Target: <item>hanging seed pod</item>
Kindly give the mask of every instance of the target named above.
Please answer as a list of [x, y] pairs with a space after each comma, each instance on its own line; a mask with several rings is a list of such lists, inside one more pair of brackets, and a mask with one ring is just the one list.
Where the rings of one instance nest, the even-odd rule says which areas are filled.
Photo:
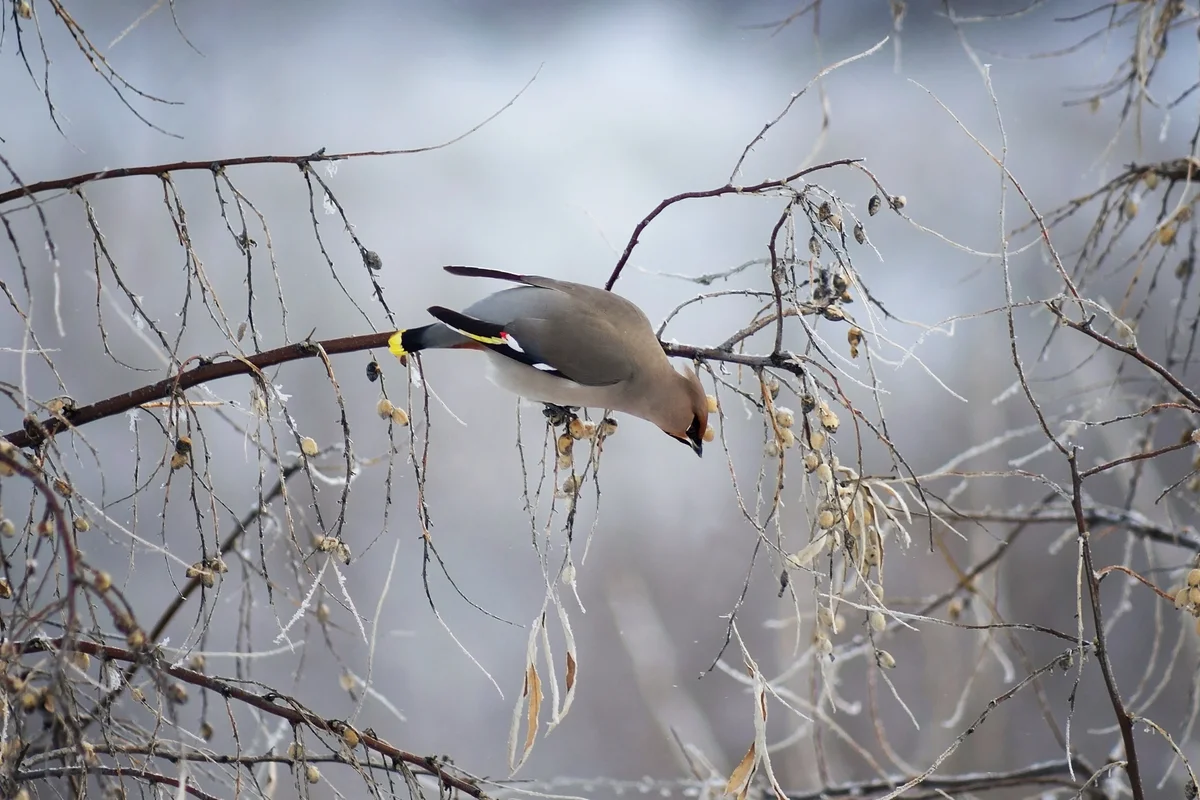
[[809, 441], [810, 447], [814, 450], [821, 450], [824, 446], [826, 442], [826, 437], [825, 433], [818, 429], [815, 429], [810, 432]]
[[53, 415], [57, 416], [71, 414], [76, 408], [76, 404], [73, 398], [66, 396], [60, 396], [54, 398], [47, 402], [46, 407], [47, 411]]
[[408, 426], [410, 422], [409, 415], [404, 409], [398, 407], [393, 409], [391, 416], [392, 423], [401, 427]]
[[380, 367], [377, 361], [371, 359], [366, 366], [366, 375], [369, 381], [373, 383], [378, 381], [381, 373], [380, 371]]
[[569, 422], [567, 430], [571, 437], [576, 440], [589, 439], [593, 438], [596, 433], [597, 427], [595, 423], [588, 421], [582, 420], [576, 417]]
[[352, 749], [358, 746], [360, 740], [360, 736], [356, 730], [350, 725], [344, 725], [341, 731], [341, 738], [348, 747]]
[[843, 232], [843, 222], [842, 217], [838, 214], [833, 214], [828, 221], [831, 227], [832, 227], [839, 232]]
[[778, 438], [781, 448], [788, 449], [795, 445], [796, 439], [794, 431], [788, 428], [784, 428], [779, 431]]
[[319, 453], [320, 449], [314, 438], [305, 436], [301, 438], [300, 443], [301, 452], [307, 457], [314, 457]]
[[881, 632], [885, 630], [886, 626], [886, 618], [883, 613], [877, 610], [872, 610], [869, 615], [869, 623], [871, 628], [876, 632]]
[[905, 195], [896, 195], [891, 197], [889, 201], [892, 209], [898, 211], [906, 206], [907, 201]]
[[876, 215], [880, 209], [882, 201], [880, 195], [874, 193], [869, 200], [868, 205], [868, 212], [870, 216]]
[[818, 623], [822, 628], [830, 630], [837, 634], [836, 619], [832, 611], [827, 607], [823, 605], [818, 607], [817, 614]]
[[389, 418], [395, 409], [395, 407], [391, 401], [387, 398], [381, 398], [378, 403], [376, 409], [380, 418], [385, 419]]
[[892, 669], [896, 667], [896, 660], [887, 650], [876, 650], [876, 659], [877, 663], [881, 668], [888, 669]]
[[804, 455], [802, 462], [806, 473], [813, 473], [820, 465], [820, 461], [818, 455], [814, 452], [810, 451]]
[[171, 457], [170, 462], [170, 469], [174, 471], [182, 468], [190, 463], [192, 451], [192, 443], [190, 437], [185, 436], [178, 438], [175, 444], [175, 451]]
[[802, 414], [807, 414], [812, 412], [816, 406], [816, 400], [813, 395], [806, 393], [800, 396]]
[[958, 621], [965, 609], [965, 605], [962, 598], [956, 596], [947, 604], [947, 616], [952, 621]]
[[861, 222], [856, 222], [853, 229], [853, 236], [858, 244], [864, 244], [866, 240], [865, 228]]
[[851, 326], [847, 333], [847, 340], [849, 345], [851, 358], [857, 358], [859, 354], [859, 347], [862, 342], [862, 330], [856, 326]]
[[819, 416], [822, 427], [832, 433], [837, 431], [840, 423], [836, 414], [826, 405], [822, 404]]
[[808, 247], [811, 255], [817, 258], [821, 257], [822, 248], [819, 240], [815, 235], [809, 238]]
[[825, 201], [820, 206], [818, 210], [818, 221], [824, 222], [832, 216], [832, 208], [829, 202]]
[[782, 428], [790, 428], [794, 425], [795, 415], [791, 409], [784, 407], [776, 407], [774, 415], [776, 424]]

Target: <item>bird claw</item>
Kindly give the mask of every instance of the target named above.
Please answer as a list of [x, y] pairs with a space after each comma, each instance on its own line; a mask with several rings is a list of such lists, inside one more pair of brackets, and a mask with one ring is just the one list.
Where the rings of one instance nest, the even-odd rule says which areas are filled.
[[557, 427], [567, 425], [573, 420], [577, 418], [577, 408], [545, 403], [543, 413], [551, 427]]

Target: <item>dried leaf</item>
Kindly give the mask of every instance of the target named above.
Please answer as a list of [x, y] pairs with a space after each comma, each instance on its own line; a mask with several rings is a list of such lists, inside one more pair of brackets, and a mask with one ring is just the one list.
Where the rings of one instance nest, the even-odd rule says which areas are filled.
[[[541, 681], [537, 668], [539, 634], [544, 630], [544, 617], [540, 617], [534, 621], [527, 644], [526, 663], [526, 671], [521, 694], [514, 706], [510, 729], [508, 744], [509, 767], [514, 774], [523, 764], [528, 757], [536, 740], [538, 722], [542, 700]], [[517, 747], [519, 732], [523, 716], [526, 722], [527, 729], [523, 747], [518, 758]]]
[[757, 763], [756, 746], [752, 743], [747, 752], [737, 767], [732, 772], [724, 790], [724, 794], [736, 794], [740, 800], [746, 796]]
[[575, 683], [576, 662], [574, 657], [569, 651], [566, 655], [566, 669], [565, 684], [569, 692], [573, 690]]
[[554, 599], [563, 633], [566, 653], [566, 672], [564, 680], [564, 685], [566, 690], [561, 706], [557, 706], [557, 694], [556, 697], [556, 706], [547, 727], [547, 731], [553, 730], [566, 716], [574, 700], [578, 664], [577, 659], [578, 653], [576, 644], [566, 608], [556, 594]]
[[535, 741], [542, 698], [541, 683], [535, 664], [530, 664], [527, 671], [526, 682], [526, 695], [528, 699], [527, 732], [522, 761], [532, 748]]

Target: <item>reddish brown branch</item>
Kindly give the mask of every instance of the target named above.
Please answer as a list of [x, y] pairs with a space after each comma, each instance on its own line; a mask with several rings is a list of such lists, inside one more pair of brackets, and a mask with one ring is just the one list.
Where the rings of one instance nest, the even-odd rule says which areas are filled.
[[1165, 446], [1155, 450], [1132, 454], [1096, 466], [1081, 473], [1081, 478], [1085, 479], [1096, 474], [1104, 472], [1122, 464], [1155, 458], [1168, 453], [1193, 446], [1193, 443], [1190, 438], [1183, 442]]
[[84, 776], [90, 774], [101, 774], [116, 777], [125, 777], [152, 784], [160, 784], [183, 789], [189, 795], [205, 800], [219, 800], [218, 796], [207, 793], [189, 782], [182, 782], [179, 778], [132, 767], [122, 766], [76, 764], [44, 768], [26, 771], [18, 769], [12, 779], [18, 783], [29, 782], [69, 776]]
[[1099, 570], [1097, 574], [1098, 581], [1102, 581], [1105, 576], [1113, 572], [1118, 572], [1126, 575], [1141, 583], [1152, 590], [1161, 598], [1169, 603], [1174, 604], [1175, 600], [1174, 597], [1161, 589], [1156, 585], [1138, 573], [1122, 565], [1110, 565]]
[[[207, 362], [157, 382], [26, 426], [3, 436], [9, 443], [18, 447], [38, 446], [57, 433], [134, 409], [144, 404], [163, 399], [200, 384], [237, 375], [255, 374], [262, 369], [291, 361], [317, 357], [322, 348], [328, 356], [385, 347], [392, 331], [387, 331], [318, 342], [304, 341], [243, 358], [227, 356], [230, 360], [213, 363]], [[784, 354], [757, 356], [735, 353], [720, 349], [664, 343], [663, 348], [668, 355], [719, 361], [754, 367], [776, 367], [799, 374], [800, 366]]]
[[402, 155], [424, 152], [436, 148], [425, 147], [404, 150], [363, 151], [350, 153], [326, 154], [323, 149], [311, 154], [294, 156], [274, 155], [249, 156], [203, 161], [181, 161], [162, 164], [101, 170], [28, 184], [0, 193], [0, 205], [34, 195], [57, 190], [72, 190], [88, 183], [137, 176], [159, 176], [170, 172], [205, 170], [217, 172], [229, 167], [259, 164], [290, 164], [302, 168], [312, 163], [329, 162], [371, 156]]
[[[155, 667], [161, 672], [178, 680], [216, 693], [224, 698], [240, 702], [288, 722], [294, 726], [303, 725], [340, 737], [347, 726], [340, 721], [324, 718], [307, 709], [294, 699], [278, 693], [257, 694], [217, 678], [188, 669], [159, 662]], [[474, 798], [485, 798], [481, 788], [474, 782], [449, 773], [436, 758], [418, 755], [395, 747], [376, 736], [363, 732], [357, 732], [361, 745], [396, 762], [402, 762], [438, 779], [443, 787], [456, 789]], [[94, 657], [129, 663], [145, 662], [147, 656], [123, 648], [81, 640], [75, 641], [60, 639], [35, 639], [10, 644], [18, 653], [49, 652], [82, 652]], [[277, 704], [277, 700], [285, 701], [286, 705]]]
[[861, 158], [846, 158], [823, 163], [799, 171], [782, 179], [765, 181], [758, 184], [746, 186], [738, 186], [731, 183], [714, 189], [681, 193], [663, 200], [644, 218], [637, 224], [623, 252], [605, 285], [606, 290], [611, 290], [627, 263], [634, 249], [639, 242], [640, 235], [653, 220], [669, 207], [679, 202], [690, 199], [712, 198], [730, 194], [758, 194], [786, 187], [792, 182], [811, 173], [839, 166], [846, 166], [862, 162]]
[[[316, 356], [319, 351], [315, 342], [304, 341], [242, 358], [229, 356], [230, 360], [216, 363], [205, 363], [154, 383], [74, 410], [68, 414], [49, 418], [33, 426], [6, 434], [3, 438], [19, 448], [40, 445], [44, 440], [68, 428], [76, 427], [136, 408], [146, 403], [162, 399], [200, 384], [236, 375], [254, 374], [265, 368], [287, 362]], [[392, 331], [321, 341], [320, 348], [331, 355], [384, 347]]]
[[1100, 333], [1093, 328], [1091, 318], [1080, 321], [1074, 321], [1067, 317], [1055, 302], [1051, 302], [1046, 305], [1060, 322], [1070, 328], [1085, 334], [1106, 347], [1134, 358], [1169, 384], [1192, 404], [1193, 414], [1200, 409], [1200, 396], [1185, 385], [1167, 369], [1141, 351], [1135, 346], [1122, 344]]
[[1100, 577], [1094, 566], [1090, 542], [1090, 532], [1085, 520], [1082, 497], [1082, 476], [1077, 464], [1077, 450], [1073, 449], [1068, 458], [1072, 483], [1072, 505], [1084, 563], [1084, 569], [1094, 626], [1094, 651], [1099, 662], [1104, 680], [1121, 734], [1125, 752], [1125, 768], [1134, 800], [1144, 800], [1136, 751], [1132, 719], [1125, 707], [1118, 688], [1109, 657], [1100, 600]]

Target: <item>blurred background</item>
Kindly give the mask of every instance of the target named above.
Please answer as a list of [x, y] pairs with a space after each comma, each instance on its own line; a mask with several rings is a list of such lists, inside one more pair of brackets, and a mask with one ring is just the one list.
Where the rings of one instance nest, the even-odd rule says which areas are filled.
[[[603, 284], [637, 223], [667, 196], [725, 185], [745, 147], [821, 69], [892, 37], [881, 49], [815, 84], [748, 155], [735, 182], [758, 183], [820, 161], [859, 157], [916, 220], [962, 248], [886, 213], [870, 219], [854, 265], [876, 298], [911, 325], [888, 322], [886, 334], [921, 357], [878, 367], [891, 438], [917, 474], [1030, 419], [1021, 397], [1003, 394], [1014, 378], [1001, 315], [957, 323], [951, 335], [922, 335], [922, 326], [1001, 306], [1005, 284], [993, 258], [1000, 245], [1000, 181], [995, 165], [935, 97], [990, 149], [1001, 151], [995, 106], [963, 40], [987, 63], [1007, 135], [1007, 163], [1031, 200], [1045, 211], [1097, 186], [1125, 164], [1188, 154], [1194, 108], [1148, 113], [1140, 138], [1129, 127], [1114, 140], [1120, 103], [1081, 104], [1129, 52], [1121, 33], [1047, 59], [1104, 27], [1105, 19], [1066, 20], [1089, 3], [971, 2], [969, 14], [998, 18], [953, 26], [940, 2], [875, 3], [823, 3], [816, 37], [811, 14], [774, 29], [803, 4], [782, 2], [221, 2], [193, 3], [161, 7], [130, 30], [149, 2], [78, 3], [71, 13], [126, 81], [171, 106], [122, 90], [144, 125], [88, 65], [48, 9], [36, 3], [50, 59], [49, 89], [61, 133], [49, 118], [36, 49], [32, 79], [12, 38], [0, 47], [0, 151], [24, 183], [106, 168], [255, 155], [421, 148], [457, 137], [524, 92], [497, 118], [461, 141], [437, 151], [316, 165], [364, 244], [383, 258], [379, 280], [399, 327], [425, 324], [427, 305], [463, 305], [499, 287], [445, 275], [439, 266], [455, 262]], [[458, 588], [501, 622], [464, 603], [435, 565], [428, 569], [436, 609], [477, 666], [438, 622], [426, 598], [416, 494], [404, 431], [389, 482], [387, 426], [374, 414], [379, 388], [364, 378], [365, 354], [333, 359], [359, 457], [381, 457], [354, 482], [343, 535], [356, 557], [344, 571], [359, 614], [380, 627], [373, 654], [335, 597], [329, 639], [309, 621], [290, 632], [303, 646], [243, 663], [210, 658], [211, 673], [248, 675], [305, 699], [327, 717], [349, 717], [356, 703], [337, 683], [344, 668], [374, 678], [359, 721], [407, 751], [447, 755], [477, 775], [506, 776], [506, 735], [522, 683], [528, 625], [540, 612], [545, 588], [524, 503], [513, 399], [485, 381], [474, 353], [435, 353], [425, 359], [426, 377], [447, 406], [412, 414], [430, 440], [427, 494], [437, 548]], [[577, 562], [580, 606], [567, 600], [580, 657], [578, 697], [568, 718], [540, 741], [520, 778], [675, 779], [686, 775], [674, 737], [697, 746], [727, 775], [753, 739], [752, 704], [743, 685], [710, 667], [726, 638], [727, 618], [745, 587], [757, 536], [740, 512], [723, 452], [715, 443], [701, 461], [641, 421], [625, 419], [604, 452], [598, 519], [590, 497], [580, 507], [584, 531], [596, 522], [586, 562]], [[80, 199], [62, 194], [44, 205], [59, 261], [48, 261], [35, 213], [7, 215], [27, 265], [35, 327], [73, 398], [87, 403], [163, 377], [162, 350], [101, 259], [105, 288], [98, 298], [92, 234]], [[287, 312], [285, 330], [262, 231], [254, 226], [258, 325], [262, 348], [389, 329], [356, 250], [317, 189], [315, 215], [343, 292], [314, 237], [308, 190], [294, 165], [233, 167], [227, 176], [266, 218]], [[1015, 677], [968, 632], [921, 628], [892, 634], [896, 689], [921, 724], [918, 730], [883, 686], [872, 686], [893, 748], [921, 770]], [[657, 321], [703, 288], [683, 280], [761, 258], [782, 198], [727, 197], [676, 204], [647, 228], [617, 288]], [[160, 180], [142, 176], [85, 188], [111, 258], [143, 310], [173, 341], [183, 325], [186, 262]], [[190, 562], [200, 556], [186, 483], [158, 472], [135, 504], [134, 452], [149, 470], [173, 441], [158, 425], [118, 416], [87, 429], [101, 466], [84, 452], [74, 482], [118, 521]], [[1050, 550], [1057, 528], [1014, 545], [994, 589], [1008, 618], [1074, 629], [1075, 546]], [[196, 256], [233, 326], [245, 318], [245, 261], [221, 217], [210, 173], [174, 175]], [[1001, 707], [945, 768], [1001, 770], [1061, 756], [1031, 694]], [[256, 501], [259, 464], [243, 432], [201, 412], [215, 502], [200, 521], [211, 543]], [[792, 600], [778, 598], [778, 564], [763, 556], [749, 577], [738, 627], [766, 675], [793, 660]], [[183, 579], [180, 565], [132, 547], [112, 529], [87, 544], [89, 560], [121, 576], [129, 596], [151, 618]], [[236, 569], [206, 601], [215, 621], [202, 648], [271, 650], [296, 604], [270, 607], [256, 588], [250, 628], [233, 630], [247, 600]], [[319, 361], [300, 361], [271, 373], [299, 430], [324, 445], [341, 441], [338, 405]], [[889, 549], [889, 598], [930, 596], [953, 576], [918, 523], [911, 549]], [[675, 319], [666, 337], [712, 347], [745, 324], [754, 306], [730, 301], [693, 307]], [[762, 457], [762, 427], [731, 398], [726, 437], [740, 487], [751, 499]], [[1073, 742], [1099, 764], [1117, 741], [1101, 702], [1076, 706]], [[193, 284], [181, 355], [229, 350]], [[818, 786], [811, 734], [773, 754], [781, 783], [799, 789]], [[45, 364], [4, 351], [0, 372], [41, 400], [61, 392]], [[1037, 246], [1013, 259], [1016, 296], [1042, 297], [1058, 284]], [[831, 782], [872, 777], [876, 771], [823, 722]], [[1160, 68], [1161, 97], [1173, 97], [1196, 78], [1195, 41], [1187, 41]], [[864, 216], [872, 185], [844, 167], [812, 176]], [[1045, 486], [975, 485], [958, 499], [971, 508], [1030, 500]], [[249, 426], [250, 381], [240, 378], [209, 387]], [[975, 528], [955, 546], [966, 564], [995, 547], [1004, 531]], [[870, 720], [846, 705], [831, 723], [875, 752]], [[1146, 642], [1133, 636], [1117, 658], [1121, 679], [1136, 684]], [[168, 632], [173, 645], [197, 646], [195, 599]], [[1064, 723], [1072, 678], [1059, 676], [1046, 686], [1051, 716]], [[850, 706], [869, 702], [861, 664], [836, 689]], [[527, 459], [541, 454], [540, 411], [522, 409]], [[806, 542], [804, 503], [789, 484], [785, 521]], [[17, 314], [0, 312], [2, 344], [19, 349], [24, 327]], [[404, 368], [377, 353], [394, 400], [405, 394]], [[780, 739], [805, 723], [775, 706], [770, 731]], [[14, 292], [22, 281], [11, 249], [0, 250], [0, 274]], [[709, 288], [770, 286], [761, 267]], [[325, 524], [336, 518], [340, 485], [318, 487]], [[1026, 639], [1031, 663], [1040, 664], [1067, 645]], [[22, 408], [0, 409], [4, 430], [20, 428]], [[1029, 218], [1009, 190], [1009, 228]], [[1060, 229], [1062, 253], [1090, 220]], [[1102, 700], [1100, 681], [1088, 672], [1081, 691]], [[1183, 703], [1187, 686], [1172, 686], [1158, 702]], [[559, 784], [559, 790], [592, 796], [606, 787]], [[1019, 457], [1040, 445], [1032, 439], [1006, 454]], [[736, 670], [743, 660], [735, 645], [724, 658]], [[96, 336], [98, 309], [109, 337]]]

